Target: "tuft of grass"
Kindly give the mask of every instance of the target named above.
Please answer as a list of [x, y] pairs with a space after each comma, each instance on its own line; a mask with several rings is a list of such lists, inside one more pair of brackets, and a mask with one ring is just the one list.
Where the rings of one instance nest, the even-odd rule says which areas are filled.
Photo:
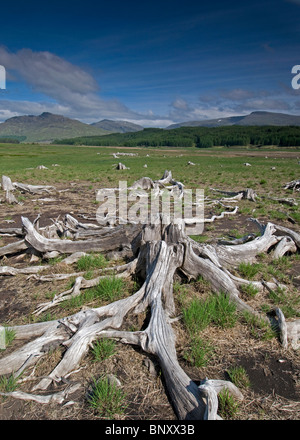
[[298, 212], [291, 212], [291, 214], [290, 214], [293, 219], [299, 224], [300, 224], [300, 213]]
[[7, 393], [14, 391], [17, 387], [17, 380], [14, 375], [9, 375], [11, 376], [0, 376], [0, 392]]
[[299, 295], [291, 293], [289, 294], [282, 287], [277, 287], [276, 289], [269, 292], [269, 297], [273, 303], [281, 308], [286, 318], [291, 318], [299, 316], [299, 306], [300, 300]]
[[206, 242], [207, 241], [209, 237], [206, 235], [191, 235], [190, 238], [197, 242], [202, 243]]
[[119, 415], [123, 414], [126, 408], [125, 400], [126, 396], [122, 389], [118, 388], [116, 384], [111, 384], [107, 378], [103, 377], [97, 380], [93, 377], [93, 387], [92, 392], [88, 398], [89, 405], [98, 412], [100, 416], [106, 419], [113, 419], [117, 414]]
[[87, 289], [79, 295], [72, 298], [61, 303], [60, 306], [64, 308], [72, 309], [81, 308], [85, 303], [90, 303], [99, 298], [104, 301], [108, 300], [111, 302], [115, 301], [123, 295], [124, 291], [124, 281], [121, 279], [113, 276], [111, 277], [106, 277], [100, 280], [99, 284], [97, 286]]
[[242, 292], [244, 292], [247, 296], [252, 297], [254, 297], [259, 291], [260, 290], [251, 283], [250, 284], [244, 285], [241, 288]]
[[114, 354], [116, 350], [116, 343], [114, 340], [110, 339], [102, 339], [98, 341], [93, 345], [92, 351], [94, 358], [95, 361], [102, 361], [108, 358]]
[[121, 278], [117, 278], [113, 276], [109, 276], [111, 277], [106, 277], [100, 280], [99, 285], [94, 288], [96, 296], [98, 296], [104, 300], [115, 301], [121, 297], [123, 293], [124, 287], [124, 282]]
[[207, 366], [213, 354], [214, 349], [210, 342], [201, 338], [197, 336], [195, 336], [191, 339], [190, 346], [184, 351], [183, 355], [184, 359], [191, 363], [193, 365], [197, 367], [202, 367]]
[[88, 271], [92, 269], [101, 268], [102, 268], [106, 267], [107, 263], [107, 262], [106, 258], [101, 254], [97, 254], [99, 255], [85, 255], [81, 257], [80, 258], [77, 262], [77, 269], [80, 271]]
[[183, 309], [183, 320], [190, 334], [194, 335], [205, 329], [209, 325], [213, 323], [222, 328], [231, 328], [237, 323], [237, 316], [236, 307], [225, 294], [221, 293], [218, 295], [214, 295], [210, 297], [205, 301], [197, 299], [192, 300], [188, 306]]
[[230, 328], [234, 327], [237, 321], [237, 312], [236, 307], [225, 294], [221, 293], [220, 294], [211, 298], [212, 303], [213, 307], [214, 313], [212, 317], [212, 321], [218, 326], [222, 328]]
[[224, 419], [228, 419], [229, 420], [234, 419], [237, 414], [239, 410], [239, 406], [237, 402], [234, 398], [234, 397], [230, 395], [228, 389], [225, 388], [219, 393], [218, 398], [218, 412], [220, 416]]
[[202, 301], [198, 299], [193, 299], [187, 307], [183, 309], [182, 314], [183, 312], [183, 320], [190, 334], [193, 335], [203, 330], [209, 325], [211, 321], [210, 317], [212, 313], [211, 307], [211, 303], [208, 301]]
[[242, 366], [234, 366], [236, 367], [232, 367], [227, 370], [227, 373], [232, 383], [238, 387], [238, 388], [242, 388], [240, 387], [246, 388], [250, 387], [250, 380], [245, 370]]
[[239, 264], [238, 269], [242, 276], [247, 279], [253, 279], [258, 272], [262, 269], [262, 264], [260, 263], [252, 263], [254, 264], [248, 263], [243, 262]]

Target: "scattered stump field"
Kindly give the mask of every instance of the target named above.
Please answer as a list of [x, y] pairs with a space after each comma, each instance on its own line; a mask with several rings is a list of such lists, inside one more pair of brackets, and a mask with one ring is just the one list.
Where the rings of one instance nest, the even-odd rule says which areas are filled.
[[[0, 351], [0, 420], [108, 420], [201, 420], [212, 419], [245, 420], [299, 420], [300, 408], [299, 366], [300, 308], [300, 205], [298, 151], [265, 151], [173, 149], [31, 146], [0, 146], [1, 163], [0, 214], [0, 325], [5, 327], [6, 348]], [[128, 187], [185, 192], [185, 188], [204, 188], [204, 232], [198, 235], [189, 235], [185, 222], [164, 224], [161, 217], [156, 224], [99, 225], [96, 218], [98, 189], [117, 187], [120, 180], [128, 182]], [[125, 166], [118, 167], [120, 155]]]

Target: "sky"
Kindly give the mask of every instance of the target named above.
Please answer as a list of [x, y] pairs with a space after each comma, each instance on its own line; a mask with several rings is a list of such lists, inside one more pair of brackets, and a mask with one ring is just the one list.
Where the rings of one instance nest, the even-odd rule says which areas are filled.
[[256, 111], [270, 111], [300, 115], [300, 89], [292, 88], [292, 67], [300, 64], [300, 0], [253, 0], [249, 2], [234, 0], [193, 0], [145, 0], [101, 1], [82, 0], [45, 2], [16, 0], [12, 2], [2, 2], [0, 9], [0, 63], [6, 71], [6, 89], [0, 89], [0, 123], [11, 117], [30, 114], [38, 115], [45, 111], [91, 123], [106, 119], [131, 121], [146, 127], [165, 127], [173, 123], [243, 115]]

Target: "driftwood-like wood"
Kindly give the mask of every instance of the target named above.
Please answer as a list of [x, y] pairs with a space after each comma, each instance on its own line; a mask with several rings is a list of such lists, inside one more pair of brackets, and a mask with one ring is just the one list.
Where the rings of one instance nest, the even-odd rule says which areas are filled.
[[14, 182], [13, 184], [15, 188], [21, 191], [22, 192], [27, 192], [33, 194], [40, 194], [44, 192], [50, 193], [51, 191], [55, 190], [55, 187], [48, 185], [37, 185], [25, 184], [17, 182]]
[[118, 170], [124, 170], [128, 169], [123, 163], [119, 162], [116, 168]]
[[294, 191], [300, 191], [300, 179], [296, 179], [298, 180], [294, 180], [289, 182], [285, 184], [284, 189], [292, 189]]
[[136, 235], [137, 231], [137, 227], [128, 225], [124, 226], [120, 225], [118, 230], [113, 230], [111, 229], [100, 239], [78, 241], [55, 239], [48, 239], [44, 237], [34, 228], [32, 224], [27, 217], [22, 217], [22, 223], [26, 233], [25, 237], [25, 241], [38, 251], [42, 253], [57, 251], [61, 253], [72, 254], [76, 252], [103, 252], [114, 249], [119, 249], [126, 246], [130, 249], [132, 241]]
[[[42, 304], [34, 311], [37, 315], [69, 298], [80, 295], [84, 289], [95, 286], [111, 269], [116, 277], [138, 276], [142, 281], [141, 288], [131, 296], [97, 308], [84, 309], [73, 315], [51, 321], [10, 327], [16, 333], [16, 338], [24, 341], [24, 345], [0, 359], [0, 374], [11, 374], [31, 367], [50, 350], [57, 346], [64, 346], [64, 355], [51, 373], [33, 386], [32, 391], [43, 394], [9, 393], [12, 397], [30, 399], [42, 403], [54, 401], [60, 403], [65, 400], [66, 394], [53, 397], [43, 395], [53, 382], [61, 383], [76, 369], [94, 341], [99, 338], [113, 338], [123, 343], [139, 346], [144, 352], [156, 357], [161, 369], [168, 394], [178, 419], [218, 419], [218, 394], [224, 387], [238, 399], [243, 399], [241, 392], [231, 383], [207, 378], [201, 381], [199, 386], [189, 377], [178, 362], [172, 323], [176, 313], [173, 295], [173, 280], [175, 275], [185, 277], [189, 280], [196, 279], [201, 275], [211, 286], [212, 292], [217, 295], [223, 292], [236, 306], [238, 310], [245, 311], [270, 323], [268, 318], [255, 310], [240, 298], [240, 286], [251, 282], [232, 275], [231, 270], [242, 262], [255, 262], [257, 255], [274, 249], [274, 257], [300, 249], [300, 235], [294, 231], [270, 223], [263, 225], [255, 220], [261, 234], [257, 237], [249, 236], [239, 242], [222, 242], [215, 245], [197, 243], [188, 236], [185, 221], [167, 224], [161, 220], [158, 224], [136, 225], [119, 225], [113, 228], [102, 228], [97, 225], [80, 223], [74, 217], [66, 215], [63, 221], [57, 219], [54, 224], [58, 238], [48, 238], [43, 235], [46, 231], [39, 228], [38, 218], [32, 223], [28, 218], [22, 217], [24, 240], [0, 248], [0, 257], [31, 248], [37, 253], [49, 257], [58, 253], [71, 254], [63, 262], [71, 264], [83, 253], [118, 251], [122, 248], [130, 251], [132, 260], [126, 265], [102, 269], [94, 279], [86, 280], [82, 273], [68, 274], [57, 274], [57, 276], [76, 276], [74, 287], [56, 295], [52, 301]], [[283, 348], [297, 347], [300, 335], [300, 320], [290, 322], [286, 320], [281, 310], [276, 308], [275, 315]], [[134, 184], [137, 189], [162, 188], [184, 190], [184, 186], [172, 178], [171, 172], [166, 171], [161, 179], [154, 181], [145, 177]], [[122, 330], [122, 324], [129, 313], [137, 314], [149, 311], [150, 319], [145, 329], [131, 332]], [[255, 281], [251, 283], [261, 289], [275, 289], [279, 283], [273, 282]], [[55, 273], [44, 276], [32, 273], [42, 281], [55, 279]], [[9, 266], [1, 269], [9, 275], [17, 275]], [[251, 200], [255, 197], [251, 191], [242, 195]]]
[[257, 195], [253, 189], [249, 188], [245, 189], [247, 190], [242, 190], [237, 192], [231, 191], [226, 191], [213, 188], [209, 188], [213, 191], [221, 193], [225, 195], [229, 196], [229, 199], [233, 199], [236, 198], [245, 199], [253, 201], [255, 201], [257, 197]]
[[281, 239], [277, 245], [274, 251], [273, 258], [276, 259], [280, 258], [286, 254], [288, 252], [294, 253], [297, 251], [297, 247], [294, 241], [291, 237], [286, 236]]
[[11, 179], [8, 176], [2, 175], [1, 182], [2, 189], [5, 191], [13, 191], [15, 188], [12, 183]]
[[12, 192], [12, 191], [7, 190], [6, 192], [5, 190], [5, 199], [8, 204], [18, 204], [18, 202], [16, 198]]
[[16, 253], [20, 251], [23, 251], [28, 249], [28, 245], [25, 242], [25, 240], [20, 240], [20, 241], [13, 243], [9, 244], [5, 246], [0, 247], [0, 257], [7, 255], [15, 254]]

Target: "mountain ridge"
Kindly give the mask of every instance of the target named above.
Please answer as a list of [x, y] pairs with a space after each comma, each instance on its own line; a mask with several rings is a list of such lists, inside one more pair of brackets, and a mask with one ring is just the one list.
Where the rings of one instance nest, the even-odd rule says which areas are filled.
[[287, 114], [283, 113], [262, 111], [254, 111], [249, 114], [245, 115], [211, 119], [196, 121], [188, 121], [169, 125], [166, 129], [170, 129], [182, 127], [193, 127], [197, 126], [210, 127], [226, 126], [235, 125], [251, 126], [256, 125], [271, 125], [282, 126], [293, 125], [300, 126], [300, 116]]
[[53, 114], [48, 112], [44, 112], [38, 116], [32, 115], [15, 116], [0, 124], [0, 138], [10, 137], [11, 138], [25, 138], [22, 142], [50, 142], [57, 138], [68, 138], [74, 136], [102, 135], [111, 133], [109, 131], [83, 123], [75, 119], [68, 118], [64, 116]]
[[133, 132], [140, 131], [144, 129], [141, 125], [135, 124], [125, 120], [114, 120], [104, 119], [100, 121], [90, 124], [90, 125], [110, 131], [112, 133], [120, 133]]

